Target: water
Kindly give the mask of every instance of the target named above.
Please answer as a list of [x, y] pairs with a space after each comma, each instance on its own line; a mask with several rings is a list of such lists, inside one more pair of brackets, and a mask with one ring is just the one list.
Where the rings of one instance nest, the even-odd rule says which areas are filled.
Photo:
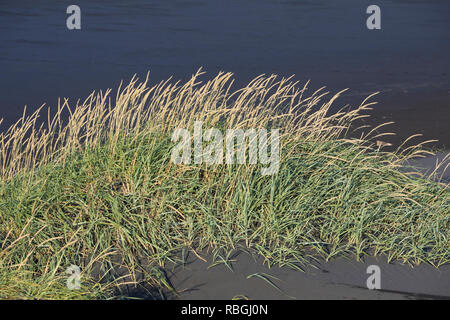
[[[424, 96], [442, 96], [440, 103], [448, 105], [450, 94], [450, 1], [410, 0], [376, 1], [382, 11], [382, 30], [371, 31], [366, 28], [366, 8], [373, 1], [355, 0], [348, 1], [298, 0], [256, 0], [124, 1], [58, 1], [42, 0], [38, 1], [2, 0], [0, 6], [0, 115], [9, 123], [21, 115], [25, 104], [32, 110], [45, 102], [55, 106], [58, 97], [85, 98], [92, 90], [116, 87], [121, 79], [128, 79], [135, 73], [143, 77], [149, 70], [154, 83], [173, 75], [175, 79], [186, 79], [202, 65], [211, 76], [221, 70], [235, 72], [238, 86], [262, 73], [275, 73], [286, 76], [293, 74], [301, 81], [311, 80], [313, 89], [326, 84], [332, 90], [350, 87], [349, 96], [359, 97], [379, 89], [388, 95], [409, 93]], [[82, 31], [69, 31], [66, 27], [66, 7], [74, 2], [82, 8]]]

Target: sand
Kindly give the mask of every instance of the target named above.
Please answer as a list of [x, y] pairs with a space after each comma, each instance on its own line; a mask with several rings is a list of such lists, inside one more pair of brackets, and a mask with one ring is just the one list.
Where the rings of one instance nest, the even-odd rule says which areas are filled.
[[[438, 269], [430, 265], [423, 264], [413, 267], [398, 263], [388, 264], [386, 258], [378, 258], [370, 257], [357, 263], [354, 259], [339, 258], [328, 262], [323, 261], [315, 263], [314, 267], [307, 267], [304, 272], [285, 267], [281, 268], [277, 267], [268, 268], [260, 257], [256, 259], [243, 252], [237, 252], [231, 264], [232, 270], [223, 264], [208, 268], [211, 264], [212, 257], [207, 257], [208, 262], [204, 262], [191, 254], [186, 265], [167, 270], [167, 274], [174, 287], [181, 292], [179, 299], [207, 300], [212, 299], [231, 299], [237, 296], [244, 296], [250, 299], [292, 300], [299, 299], [413, 299], [450, 299], [450, 266], [443, 266]], [[367, 268], [370, 264], [380, 266], [381, 274], [381, 290], [368, 290], [366, 283], [368, 277]], [[247, 277], [256, 273], [271, 280], [272, 284], [257, 276]]]

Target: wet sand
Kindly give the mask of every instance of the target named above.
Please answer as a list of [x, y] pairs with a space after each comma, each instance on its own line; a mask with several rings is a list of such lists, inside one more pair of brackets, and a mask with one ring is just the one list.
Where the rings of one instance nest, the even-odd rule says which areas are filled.
[[[443, 266], [438, 269], [430, 265], [422, 264], [413, 268], [407, 265], [397, 264], [388, 264], [385, 258], [376, 258], [370, 257], [361, 262], [356, 262], [353, 258], [349, 259], [341, 258], [327, 262], [323, 261], [316, 263], [314, 267], [309, 267], [303, 272], [284, 267], [265, 267], [261, 258], [255, 258], [244, 252], [238, 252], [232, 257], [230, 265], [232, 269], [222, 264], [209, 268], [212, 257], [206, 257], [208, 262], [202, 261], [191, 254], [184, 266], [179, 266], [167, 270], [167, 274], [172, 284], [180, 293], [179, 299], [207, 300], [212, 299], [230, 299], [240, 296], [244, 296], [249, 299], [269, 299], [273, 300], [300, 299], [428, 299], [450, 299], [450, 265]], [[368, 276], [367, 267], [371, 265], [376, 265], [380, 267], [381, 273], [381, 290], [368, 290], [366, 283]], [[271, 280], [272, 284], [257, 276], [248, 277], [253, 274], [258, 274]]]

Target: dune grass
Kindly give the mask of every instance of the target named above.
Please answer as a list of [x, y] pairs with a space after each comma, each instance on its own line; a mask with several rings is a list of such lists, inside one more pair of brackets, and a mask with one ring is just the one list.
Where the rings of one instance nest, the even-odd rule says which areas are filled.
[[[154, 299], [163, 298], [172, 290], [163, 270], [168, 262], [181, 262], [179, 253], [188, 250], [199, 256], [204, 249], [227, 252], [240, 247], [265, 257], [267, 263], [300, 268], [313, 256], [328, 259], [341, 255], [387, 255], [390, 259], [414, 264], [431, 263], [437, 266], [450, 262], [450, 228], [449, 191], [447, 186], [416, 174], [398, 170], [408, 158], [427, 154], [422, 144], [385, 153], [375, 142], [380, 128], [359, 128], [360, 138], [351, 138], [349, 132], [356, 120], [365, 117], [372, 104], [370, 96], [359, 107], [330, 114], [329, 109], [342, 92], [331, 97], [322, 89], [307, 95], [307, 88], [292, 80], [273, 76], [260, 76], [239, 90], [232, 90], [232, 74], [222, 73], [205, 83], [200, 83], [200, 71], [185, 83], [165, 81], [150, 87], [147, 79], [140, 83], [135, 77], [113, 97], [110, 91], [94, 93], [71, 109], [65, 99], [52, 114], [41, 109], [30, 115], [25, 115], [8, 130], [0, 134], [0, 298], [46, 299], [115, 298], [128, 295], [120, 289], [127, 284], [140, 284]], [[172, 133], [175, 128], [190, 128], [197, 119], [211, 127], [230, 128], [280, 128], [280, 169], [277, 175], [262, 176], [258, 165], [178, 165], [171, 162]], [[66, 268], [74, 263], [82, 268], [81, 290], [69, 290], [66, 286]]]

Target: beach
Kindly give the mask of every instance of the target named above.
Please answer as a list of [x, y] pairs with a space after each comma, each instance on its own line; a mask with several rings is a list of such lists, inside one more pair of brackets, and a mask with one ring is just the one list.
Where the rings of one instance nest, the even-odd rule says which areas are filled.
[[[449, 229], [450, 129], [450, 2], [438, 0], [381, 0], [382, 29], [369, 31], [366, 27], [368, 1], [235, 0], [163, 1], [81, 1], [81, 30], [68, 30], [66, 23], [68, 1], [17, 1], [0, 3], [0, 143], [0, 258], [0, 299], [72, 299], [267, 300], [360, 300], [450, 300]], [[242, 139], [257, 131], [260, 151], [246, 164], [245, 152], [222, 156], [229, 148], [234, 152], [234, 138], [219, 145], [217, 162], [201, 154], [201, 145], [212, 137], [201, 137], [199, 156], [194, 129], [198, 122], [219, 138], [225, 130], [246, 129]], [[65, 286], [67, 266], [79, 268], [86, 280], [78, 291]], [[375, 266], [381, 273], [380, 288], [368, 288], [369, 269]], [[267, 130], [272, 129], [270, 151], [275, 169], [267, 174]], [[174, 161], [173, 144], [184, 134], [188, 143], [180, 144], [179, 161]], [[192, 138], [194, 158], [180, 158], [189, 152]], [[371, 132], [372, 128], [391, 122]]]
[[[173, 285], [181, 294], [173, 299], [194, 300], [205, 300], [210, 299], [229, 300], [235, 298], [258, 300], [337, 300], [367, 299], [372, 300], [411, 300], [450, 299], [450, 285], [448, 281], [450, 274], [449, 266], [444, 266], [437, 271], [433, 266], [423, 265], [413, 267], [396, 263], [387, 263], [386, 258], [381, 257], [375, 258], [369, 257], [357, 262], [350, 258], [339, 258], [328, 262], [322, 261], [312, 263], [313, 267], [306, 268], [304, 272], [273, 266], [269, 268], [263, 265], [264, 261], [260, 258], [254, 258], [243, 252], [236, 252], [230, 256], [234, 262], [230, 262], [229, 266], [222, 264], [209, 268], [212, 264], [210, 258], [205, 262], [193, 256], [184, 266], [179, 266], [173, 269], [168, 268], [166, 272]], [[382, 271], [381, 290], [368, 290], [366, 282], [368, 277], [367, 268], [371, 265], [378, 265]]]

